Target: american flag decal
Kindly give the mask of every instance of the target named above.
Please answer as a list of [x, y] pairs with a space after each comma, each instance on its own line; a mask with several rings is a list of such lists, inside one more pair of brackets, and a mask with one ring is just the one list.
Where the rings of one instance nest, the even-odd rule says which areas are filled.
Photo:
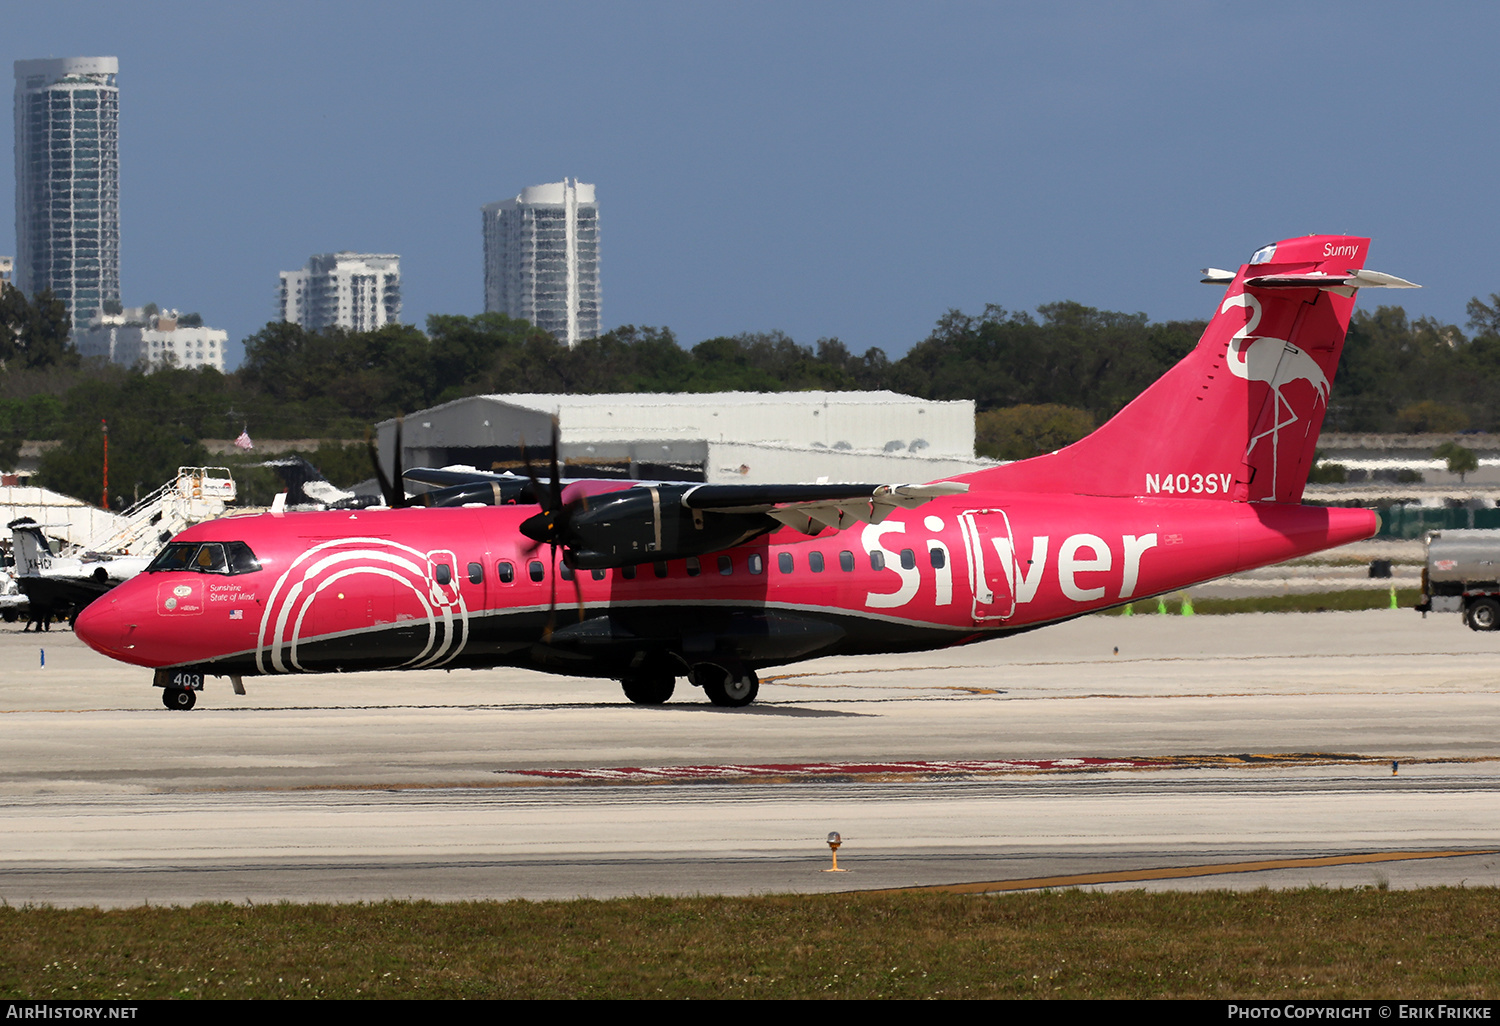
[[229, 614], [229, 618], [232, 620], [239, 620], [243, 619], [243, 612], [239, 609], [232, 609]]

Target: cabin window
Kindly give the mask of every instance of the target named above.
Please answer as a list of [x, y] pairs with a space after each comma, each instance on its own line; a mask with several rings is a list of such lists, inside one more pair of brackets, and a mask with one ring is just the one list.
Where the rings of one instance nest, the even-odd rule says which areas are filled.
[[885, 560], [883, 551], [879, 550], [873, 550], [869, 552], [869, 558], [871, 569], [876, 571], [885, 569]]
[[686, 570], [688, 577], [695, 577], [699, 575], [701, 571], [701, 566], [699, 558], [695, 556], [686, 557], [685, 564]]
[[565, 563], [559, 565], [559, 572], [562, 579], [566, 581], [573, 581], [575, 576], [573, 569]]
[[853, 572], [855, 563], [854, 557], [852, 552], [848, 550], [842, 550], [839, 559], [841, 569], [845, 572]]
[[657, 561], [653, 563], [654, 574], [658, 579], [665, 579], [668, 575], [668, 564], [663, 561]]
[[483, 565], [478, 562], [470, 562], [468, 565], [468, 577], [471, 584], [479, 585], [483, 583], [484, 579]]
[[593, 569], [591, 572], [592, 579], [596, 581], [601, 581], [605, 579], [606, 571], [602, 569]]
[[940, 569], [944, 568], [946, 564], [946, 553], [943, 548], [935, 547], [930, 549], [930, 561], [933, 568]]
[[900, 556], [900, 564], [903, 569], [910, 570], [915, 568], [916, 562], [915, 553], [911, 548], [901, 550]]
[[544, 564], [540, 561], [533, 560], [529, 564], [528, 568], [530, 579], [534, 582], [542, 582], [545, 577], [545, 569]]
[[621, 577], [626, 580], [633, 580], [636, 578], [637, 568], [632, 565], [619, 568]]
[[452, 579], [452, 570], [449, 564], [443, 563], [435, 565], [434, 578], [437, 584], [445, 586], [451, 583]]
[[823, 572], [825, 564], [823, 554], [819, 551], [813, 551], [808, 554], [808, 560], [809, 568], [812, 572], [819, 573]]
[[733, 565], [732, 558], [726, 555], [722, 555], [717, 558], [717, 564], [720, 575], [727, 576], [732, 574], [733, 570]]
[[764, 559], [758, 552], [748, 557], [747, 563], [750, 574], [755, 575], [759, 575], [764, 573]]
[[794, 569], [794, 556], [789, 552], [782, 552], [778, 554], [778, 565], [779, 569], [782, 574], [791, 574]]
[[513, 582], [515, 577], [515, 572], [513, 564], [508, 561], [499, 561], [497, 564], [497, 579], [504, 584], [509, 584]]

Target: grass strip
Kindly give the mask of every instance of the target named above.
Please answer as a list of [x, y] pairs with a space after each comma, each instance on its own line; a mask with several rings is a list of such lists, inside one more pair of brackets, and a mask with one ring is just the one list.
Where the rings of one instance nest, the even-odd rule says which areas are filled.
[[[1266, 612], [1316, 612], [1383, 609], [1390, 608], [1390, 590], [1350, 589], [1341, 591], [1225, 598], [1200, 598], [1191, 600], [1191, 610], [1193, 615], [1217, 615]], [[1160, 608], [1157, 599], [1150, 599], [1130, 604], [1131, 614], [1126, 614], [1124, 606], [1102, 611], [1103, 615], [1158, 615]], [[1420, 599], [1420, 591], [1416, 589], [1396, 589], [1397, 607], [1411, 611]], [[1183, 599], [1175, 597], [1162, 600], [1168, 615], [1183, 613]]]
[[1377, 886], [1354, 890], [1087, 893], [1071, 890], [979, 897], [937, 893], [620, 899], [612, 901], [233, 905], [121, 909], [0, 908], [0, 996], [13, 999], [288, 998], [787, 998], [1060, 997], [1073, 998], [1494, 998], [1500, 994], [1500, 889], [1390, 891]]

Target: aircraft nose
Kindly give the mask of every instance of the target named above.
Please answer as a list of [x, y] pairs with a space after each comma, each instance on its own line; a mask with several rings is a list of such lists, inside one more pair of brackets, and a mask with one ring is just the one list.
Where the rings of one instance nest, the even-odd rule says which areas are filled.
[[126, 650], [128, 643], [126, 635], [129, 631], [123, 614], [116, 599], [107, 593], [88, 605], [78, 615], [75, 626], [75, 634], [93, 649], [107, 655], [115, 655]]

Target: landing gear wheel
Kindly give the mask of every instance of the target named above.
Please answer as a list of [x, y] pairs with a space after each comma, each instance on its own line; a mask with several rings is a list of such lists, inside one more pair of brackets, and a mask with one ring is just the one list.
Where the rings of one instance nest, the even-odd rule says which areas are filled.
[[720, 670], [720, 672], [704, 674], [703, 687], [712, 704], [724, 707], [743, 707], [752, 703], [758, 695], [758, 679], [753, 672], [743, 671], [743, 676], [737, 676], [730, 670]]
[[667, 674], [661, 674], [627, 678], [621, 681], [625, 695], [632, 703], [640, 705], [658, 705], [666, 703], [671, 697], [675, 688], [675, 677]]
[[196, 702], [195, 692], [190, 689], [176, 688], [164, 688], [162, 696], [163, 703], [168, 709], [185, 711], [193, 708]]
[[1482, 598], [1475, 601], [1469, 608], [1468, 617], [1469, 626], [1475, 631], [1493, 631], [1500, 627], [1500, 602], [1489, 598]]

